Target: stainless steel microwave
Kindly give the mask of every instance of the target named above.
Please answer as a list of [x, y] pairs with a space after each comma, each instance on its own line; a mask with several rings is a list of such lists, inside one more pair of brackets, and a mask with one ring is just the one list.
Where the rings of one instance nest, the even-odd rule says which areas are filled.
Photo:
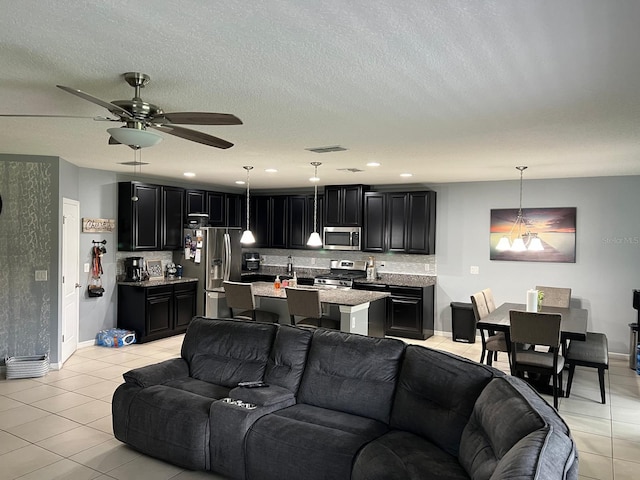
[[331, 250], [361, 250], [361, 227], [324, 227], [323, 232], [323, 248]]

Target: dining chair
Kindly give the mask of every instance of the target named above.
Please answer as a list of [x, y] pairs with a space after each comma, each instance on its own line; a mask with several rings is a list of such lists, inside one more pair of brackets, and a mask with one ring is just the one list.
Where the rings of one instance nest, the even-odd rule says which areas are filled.
[[[223, 285], [225, 293], [227, 305], [231, 312], [231, 316], [237, 319], [252, 320], [256, 321], [278, 323], [279, 319], [279, 315], [275, 313], [257, 309], [255, 303], [255, 297], [253, 291], [253, 287], [251, 283], [243, 283], [239, 282], [225, 281]], [[234, 311], [239, 311], [240, 313], [234, 314]]]
[[[290, 316], [291, 325], [297, 325], [317, 328], [319, 327], [340, 330], [340, 321], [323, 316], [322, 308], [320, 300], [319, 291], [317, 290], [297, 288], [286, 288], [287, 305]], [[304, 317], [300, 319], [296, 321], [296, 317]]]
[[[527, 373], [532, 373], [552, 376], [554, 408], [558, 409], [558, 395], [562, 388], [562, 371], [564, 367], [564, 357], [560, 356], [561, 338], [560, 331], [561, 315], [557, 314], [530, 312], [511, 310], [510, 315], [510, 338], [512, 346], [511, 350], [512, 362], [512, 374], [517, 375]], [[528, 344], [550, 347], [548, 351], [544, 352], [533, 349], [523, 349]]]
[[[484, 363], [486, 357], [488, 366], [492, 364], [495, 354], [497, 360], [497, 352], [509, 352], [509, 346], [504, 332], [495, 332], [487, 329], [479, 328], [482, 345], [482, 349], [480, 363]], [[476, 323], [486, 317], [490, 313], [488, 309], [484, 293], [481, 291], [470, 296]]]
[[571, 288], [566, 288], [542, 286], [536, 286], [536, 290], [541, 291], [544, 293], [542, 301], [542, 306], [568, 308], [570, 307], [571, 292]]
[[496, 308], [496, 306], [495, 302], [491, 288], [486, 288], [482, 290], [483, 295], [484, 295], [487, 307], [489, 313], [493, 312]]

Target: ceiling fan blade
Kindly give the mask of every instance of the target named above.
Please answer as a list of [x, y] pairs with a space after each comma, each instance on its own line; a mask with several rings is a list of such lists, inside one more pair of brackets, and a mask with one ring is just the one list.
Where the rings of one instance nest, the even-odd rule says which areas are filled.
[[214, 136], [190, 129], [185, 128], [172, 125], [151, 125], [151, 127], [157, 130], [185, 139], [206, 145], [224, 149], [230, 148], [234, 144]]
[[116, 139], [111, 136], [110, 135], [108, 142], [109, 145], [120, 145], [121, 143], [116, 140]]
[[239, 118], [232, 114], [219, 113], [201, 112], [175, 112], [171, 113], [163, 113], [153, 120], [162, 123], [180, 124], [203, 125], [240, 125], [243, 123]]
[[84, 92], [80, 90], [60, 85], [57, 85], [57, 87], [67, 92], [105, 108], [115, 115], [129, 119], [133, 119], [133, 115], [126, 110], [112, 103], [104, 101], [98, 98]]
[[6, 117], [29, 118], [75, 118], [90, 119], [95, 117], [82, 116], [66, 115], [40, 115], [18, 114], [0, 114], [0, 117]]

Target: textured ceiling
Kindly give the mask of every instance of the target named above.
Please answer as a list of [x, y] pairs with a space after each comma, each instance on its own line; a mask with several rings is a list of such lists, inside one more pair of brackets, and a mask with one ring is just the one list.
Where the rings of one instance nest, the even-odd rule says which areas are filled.
[[[134, 151], [124, 146], [108, 146], [106, 129], [115, 124], [92, 120], [108, 111], [54, 87], [61, 83], [108, 101], [131, 98], [134, 92], [122, 79], [123, 72], [138, 71], [152, 76], [141, 97], [167, 111], [205, 111], [233, 113], [243, 120], [243, 126], [192, 127], [235, 143], [226, 151], [165, 135], [160, 145], [142, 150], [143, 173], [182, 179], [184, 171], [196, 172], [195, 182], [230, 186], [245, 176], [242, 165], [253, 165], [251, 186], [266, 188], [308, 186], [312, 161], [320, 161], [321, 184], [429, 184], [457, 181], [517, 179], [516, 165], [529, 165], [525, 178], [545, 178], [640, 174], [640, 27], [640, 2], [636, 0], [482, 0], [349, 0], [279, 0], [236, 2], [181, 0], [98, 0], [87, 2], [64, 0], [0, 0], [0, 114], [75, 115], [89, 118], [0, 118], [0, 152], [59, 156], [78, 166], [132, 172], [119, 163], [133, 160]], [[349, 150], [316, 155], [305, 148], [341, 145]], [[363, 172], [343, 172], [339, 168], [358, 168]], [[398, 176], [404, 171], [414, 174], [410, 179]], [[381, 167], [365, 166], [375, 160]], [[271, 166], [278, 173], [263, 172]]]

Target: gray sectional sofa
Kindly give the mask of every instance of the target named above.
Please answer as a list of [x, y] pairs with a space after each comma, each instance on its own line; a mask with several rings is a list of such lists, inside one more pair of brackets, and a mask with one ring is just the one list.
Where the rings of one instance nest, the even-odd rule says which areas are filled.
[[[374, 338], [335, 331], [223, 319], [195, 318], [190, 325], [183, 342], [181, 357], [127, 372], [112, 399], [114, 436], [141, 452], [193, 470], [211, 470], [234, 479], [376, 480], [411, 479], [577, 479], [578, 457], [568, 427], [551, 407], [524, 382], [494, 369], [453, 355], [391, 339]], [[270, 386], [262, 388], [237, 387], [239, 382], [262, 380]]]

